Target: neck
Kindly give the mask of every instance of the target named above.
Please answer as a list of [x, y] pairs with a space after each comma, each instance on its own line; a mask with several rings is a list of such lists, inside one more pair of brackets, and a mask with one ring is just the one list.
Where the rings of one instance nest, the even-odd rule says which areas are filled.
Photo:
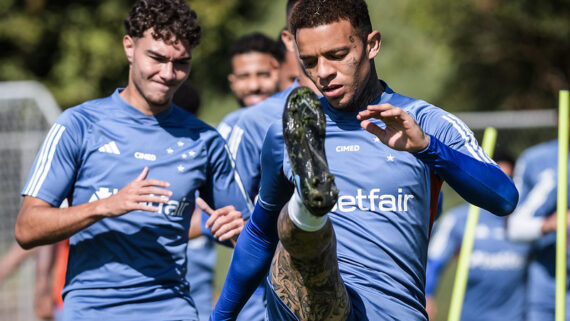
[[120, 96], [130, 105], [144, 114], [148, 116], [152, 116], [160, 113], [165, 111], [170, 107], [170, 103], [163, 105], [157, 105], [153, 104], [146, 99], [140, 92], [134, 84], [129, 84], [121, 93], [120, 91]]
[[358, 111], [362, 108], [368, 106], [380, 96], [381, 96], [385, 89], [383, 84], [377, 77], [373, 67], [363, 87], [359, 93], [355, 96], [353, 102], [346, 109], [346, 111], [354, 112]]

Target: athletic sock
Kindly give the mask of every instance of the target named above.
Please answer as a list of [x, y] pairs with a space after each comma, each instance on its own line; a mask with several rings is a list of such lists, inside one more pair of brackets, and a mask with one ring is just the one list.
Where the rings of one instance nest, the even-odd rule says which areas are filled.
[[299, 228], [304, 231], [313, 232], [321, 229], [326, 223], [328, 218], [328, 214], [321, 216], [316, 216], [310, 213], [310, 212], [304, 205], [296, 190], [295, 191], [288, 204], [288, 214], [293, 223]]

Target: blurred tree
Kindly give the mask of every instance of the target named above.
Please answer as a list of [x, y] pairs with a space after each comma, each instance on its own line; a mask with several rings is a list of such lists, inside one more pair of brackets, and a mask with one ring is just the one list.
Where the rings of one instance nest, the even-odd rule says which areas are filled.
[[[61, 0], [27, 0], [23, 1], [7, 0], [0, 0], [0, 80], [38, 80], [48, 87], [62, 107], [68, 107], [86, 100], [109, 95], [116, 87], [126, 85], [128, 67], [122, 46], [122, 38], [124, 34], [123, 22], [133, 1], [121, 0], [91, 0], [72, 2]], [[227, 45], [239, 36], [238, 32], [247, 25], [263, 19], [263, 13], [271, 3], [270, 1], [238, 0], [191, 0], [189, 5], [197, 11], [203, 30], [202, 44], [195, 51], [191, 76], [195, 83], [200, 89], [207, 88], [219, 93], [227, 91], [226, 77], [229, 69], [229, 63], [226, 58]]]
[[435, 102], [442, 105], [454, 106], [461, 110], [476, 110], [553, 108], [557, 106], [558, 89], [568, 88], [570, 76], [570, 4], [568, 0], [535, 1], [527, 0], [509, 1], [489, 0], [432, 0], [418, 2], [409, 8], [412, 21], [422, 27], [424, 31], [439, 42], [445, 41], [452, 50], [452, 59], [455, 69]]

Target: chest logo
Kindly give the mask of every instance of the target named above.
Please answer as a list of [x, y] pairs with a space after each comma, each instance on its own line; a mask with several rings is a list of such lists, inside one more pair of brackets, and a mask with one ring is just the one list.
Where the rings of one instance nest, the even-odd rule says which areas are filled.
[[157, 159], [156, 155], [152, 154], [139, 152], [135, 152], [134, 155], [134, 156], [136, 159], [140, 159], [150, 161], [154, 161]]
[[119, 155], [120, 153], [120, 152], [115, 142], [113, 141], [109, 142], [111, 143], [106, 144], [98, 149], [99, 152], [114, 154]]
[[344, 146], [340, 145], [342, 146], [337, 146], [335, 150], [337, 151], [335, 152], [356, 152], [360, 150], [360, 146], [358, 145], [348, 145]]

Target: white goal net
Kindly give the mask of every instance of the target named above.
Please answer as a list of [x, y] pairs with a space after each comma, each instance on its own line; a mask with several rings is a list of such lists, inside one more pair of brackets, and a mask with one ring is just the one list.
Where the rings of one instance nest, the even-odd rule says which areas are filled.
[[[24, 184], [37, 152], [47, 132], [60, 113], [60, 109], [47, 89], [37, 82], [0, 82], [0, 205], [0, 259], [4, 256], [15, 241], [13, 232], [15, 221], [21, 202], [20, 192]], [[36, 320], [33, 307], [35, 260], [33, 257], [25, 262], [0, 284], [0, 321], [30, 321]]]

